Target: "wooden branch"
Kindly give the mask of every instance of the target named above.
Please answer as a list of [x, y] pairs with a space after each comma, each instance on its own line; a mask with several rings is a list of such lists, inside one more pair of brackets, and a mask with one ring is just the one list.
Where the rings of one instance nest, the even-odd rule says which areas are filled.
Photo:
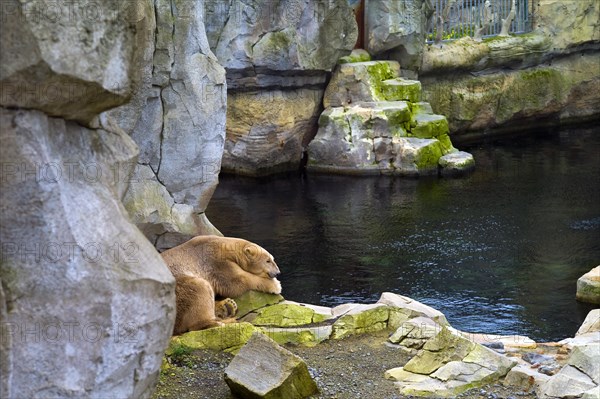
[[516, 0], [512, 1], [511, 9], [507, 17], [507, 18], [502, 20], [502, 26], [501, 31], [498, 36], [505, 37], [509, 36], [509, 33], [510, 27], [516, 15]]

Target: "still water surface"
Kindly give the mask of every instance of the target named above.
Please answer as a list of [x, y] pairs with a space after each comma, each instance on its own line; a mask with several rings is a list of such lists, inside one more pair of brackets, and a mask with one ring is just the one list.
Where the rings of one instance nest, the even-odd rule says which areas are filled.
[[591, 307], [574, 301], [576, 279], [600, 263], [600, 128], [554, 132], [528, 139], [512, 139], [469, 148], [477, 162], [476, 172], [463, 179], [407, 179], [384, 177], [353, 177], [309, 175], [290, 175], [260, 180], [223, 176], [207, 212], [209, 218], [225, 235], [245, 238], [260, 244], [274, 255], [282, 273], [283, 294], [287, 299], [331, 306], [346, 302], [375, 302], [383, 291], [395, 292], [421, 301], [443, 312], [454, 327], [467, 331], [500, 334], [522, 334], [537, 340], [557, 340], [573, 335]]

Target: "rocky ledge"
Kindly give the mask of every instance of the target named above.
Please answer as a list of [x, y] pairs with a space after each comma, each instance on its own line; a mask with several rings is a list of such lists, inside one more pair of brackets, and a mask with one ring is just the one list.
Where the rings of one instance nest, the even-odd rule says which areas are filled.
[[[527, 337], [487, 335], [462, 332], [452, 327], [441, 312], [412, 299], [392, 293], [386, 293], [374, 304], [344, 304], [331, 308], [288, 301], [278, 295], [250, 292], [236, 299], [241, 310], [238, 314], [240, 322], [206, 330], [191, 332], [172, 338], [162, 375], [174, 375], [171, 359], [182, 353], [199, 350], [236, 354], [243, 348], [245, 353], [257, 353], [250, 339], [258, 333], [304, 357], [305, 352], [310, 357], [310, 348], [317, 349], [316, 359], [328, 356], [325, 349], [335, 345], [339, 351], [352, 353], [363, 345], [371, 346], [394, 353], [361, 360], [360, 367], [371, 369], [370, 362], [379, 367], [368, 381], [355, 381], [359, 384], [373, 384], [372, 389], [394, 386], [395, 395], [429, 397], [464, 397], [474, 390], [484, 391], [490, 386], [540, 398], [579, 397], [586, 398], [597, 397], [600, 372], [600, 308], [591, 312], [575, 336], [556, 343], [537, 343]], [[329, 397], [331, 386], [326, 383], [327, 366], [313, 368], [315, 361], [307, 362], [310, 373], [322, 391], [319, 397]], [[336, 392], [342, 396], [355, 389], [349, 386]], [[253, 339], [261, 342], [260, 347], [271, 347], [263, 340]], [[272, 349], [278, 358], [283, 351]], [[270, 369], [270, 375], [282, 375]], [[223, 379], [223, 369], [216, 372]], [[248, 362], [245, 358], [232, 363]]]

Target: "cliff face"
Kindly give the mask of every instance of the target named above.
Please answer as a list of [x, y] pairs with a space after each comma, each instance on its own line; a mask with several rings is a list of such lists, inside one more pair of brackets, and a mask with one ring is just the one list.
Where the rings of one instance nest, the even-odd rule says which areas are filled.
[[207, 4], [207, 34], [211, 49], [226, 69], [228, 93], [226, 136], [222, 165], [224, 171], [250, 175], [259, 175], [298, 168], [306, 145], [316, 133], [316, 123], [321, 110], [321, 104], [327, 76], [339, 58], [349, 53], [357, 40], [357, 29], [353, 13], [346, 0], [317, 1], [299, 0], [274, 1], [258, 0], [247, 1], [230, 0]]
[[138, 228], [158, 246], [171, 246], [194, 234], [216, 231], [202, 214], [217, 184], [225, 134], [226, 86], [224, 69], [211, 52], [204, 31], [204, 2], [189, 0], [161, 0], [86, 2], [9, 1], [3, 2], [0, 29], [0, 123], [2, 171], [0, 194], [0, 232], [2, 248], [0, 268], [0, 397], [149, 397], [156, 383], [163, 353], [172, 331], [174, 318], [174, 280], [158, 253]]
[[159, 249], [169, 248], [199, 234], [219, 234], [206, 218], [204, 212], [217, 185], [225, 134], [226, 92], [225, 72], [209, 48], [204, 25], [204, 3], [190, 0], [157, 0], [145, 3], [147, 17], [137, 23], [139, 33], [133, 64], [136, 82], [130, 103], [100, 115], [101, 123], [120, 128], [130, 135], [140, 148], [140, 154], [124, 203], [134, 222]]

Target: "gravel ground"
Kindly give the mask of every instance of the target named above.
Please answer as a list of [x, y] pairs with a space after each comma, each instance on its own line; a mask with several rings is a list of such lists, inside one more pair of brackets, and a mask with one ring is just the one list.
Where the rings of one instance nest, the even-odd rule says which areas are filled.
[[[408, 357], [396, 348], [385, 345], [389, 332], [385, 331], [380, 333], [357, 336], [337, 341], [326, 341], [313, 348], [297, 346], [286, 346], [287, 349], [304, 359], [320, 390], [320, 394], [313, 398], [364, 399], [391, 399], [410, 398], [399, 394], [393, 382], [384, 379], [383, 374], [388, 369], [401, 366], [408, 362]], [[233, 398], [223, 378], [224, 370], [234, 356], [226, 353], [206, 351], [195, 351], [166, 358], [170, 365], [162, 370], [159, 384], [152, 399], [195, 399], [199, 398], [214, 399], [228, 399]], [[497, 383], [463, 393], [458, 398], [473, 399], [536, 399], [535, 394], [527, 393]]]

